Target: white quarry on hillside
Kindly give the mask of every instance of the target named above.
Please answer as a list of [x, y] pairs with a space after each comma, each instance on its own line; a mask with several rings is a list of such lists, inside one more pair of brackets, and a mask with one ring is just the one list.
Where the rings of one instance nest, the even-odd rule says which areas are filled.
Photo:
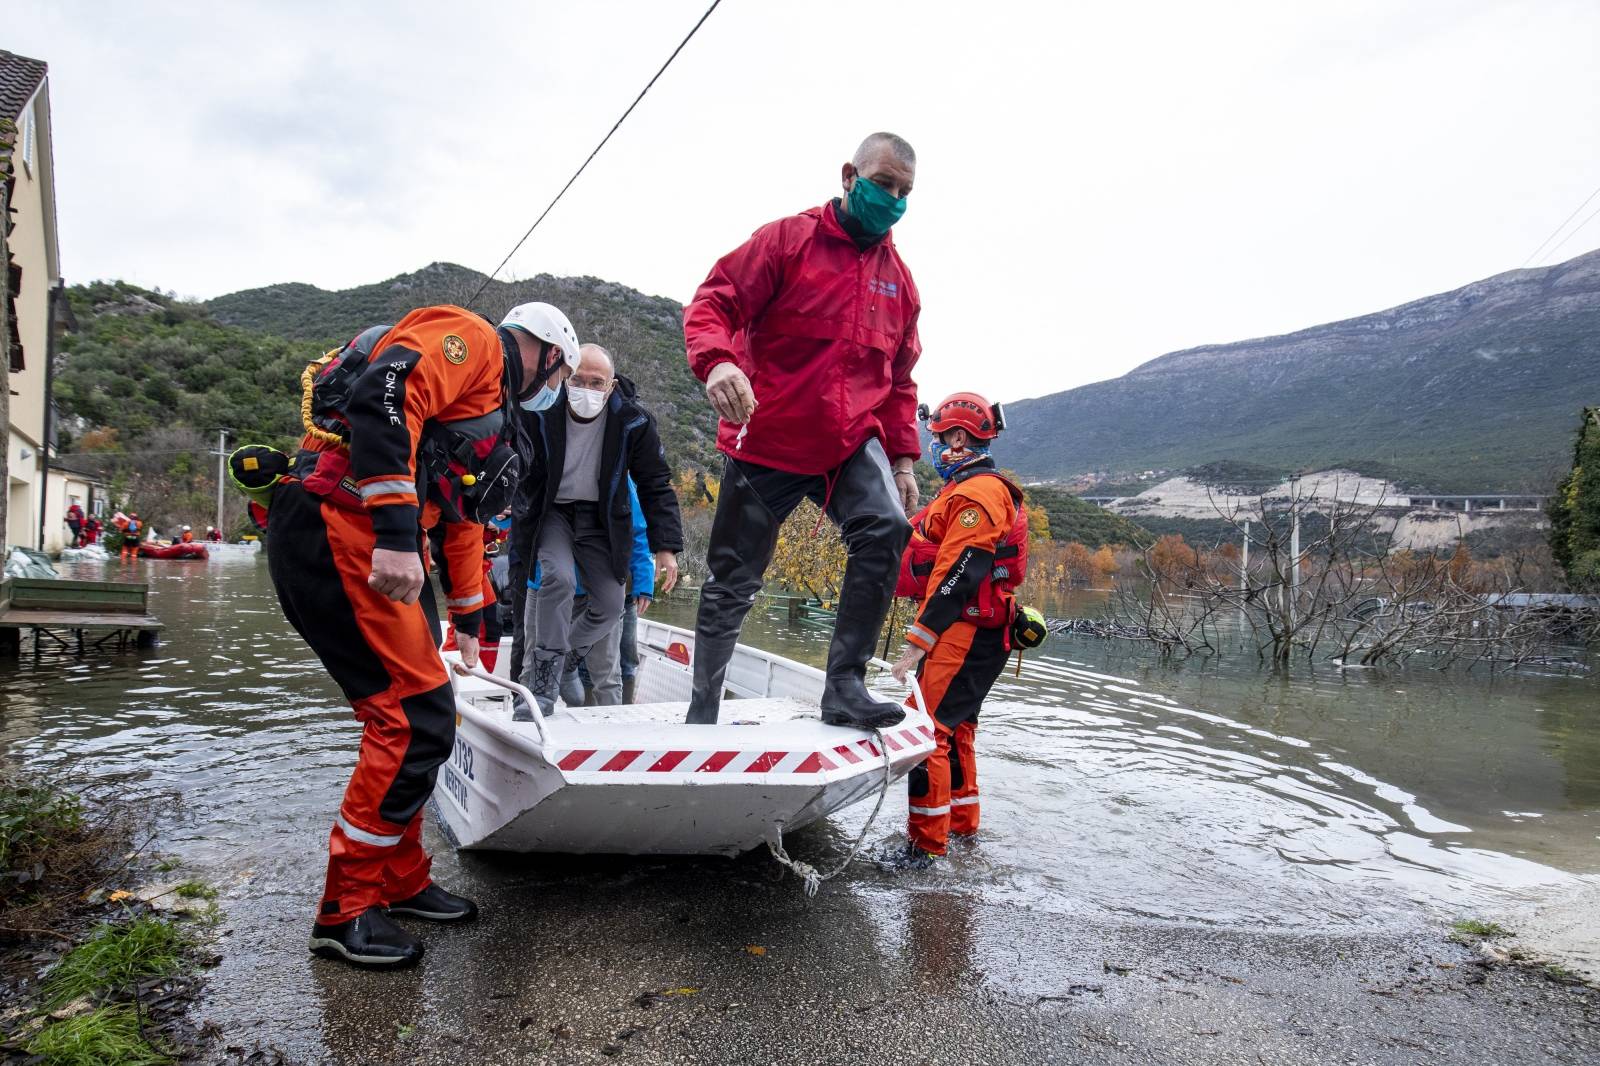
[[1330, 502], [1348, 502], [1370, 507], [1408, 507], [1412, 493], [1400, 490], [1392, 482], [1364, 476], [1349, 470], [1333, 469], [1301, 475], [1297, 487], [1285, 480], [1259, 493], [1237, 494], [1182, 476], [1170, 478], [1134, 496], [1118, 499], [1109, 505], [1109, 509], [1137, 520], [1140, 515], [1197, 519], [1213, 519], [1223, 516], [1259, 513], [1262, 500], [1283, 501], [1296, 497]]
[[[1108, 509], [1138, 522], [1142, 518], [1172, 518], [1202, 520], [1259, 518], [1264, 499], [1269, 509], [1279, 510], [1295, 497], [1323, 504], [1352, 504], [1381, 511], [1374, 524], [1376, 529], [1389, 535], [1391, 549], [1434, 550], [1447, 547], [1469, 533], [1511, 525], [1531, 525], [1542, 529], [1547, 523], [1541, 511], [1528, 509], [1463, 511], [1442, 509], [1433, 505], [1445, 497], [1415, 489], [1400, 489], [1392, 482], [1341, 468], [1302, 474], [1295, 485], [1287, 479], [1256, 493], [1233, 492], [1183, 476], [1169, 478], [1134, 496], [1120, 498], [1108, 504]], [[1507, 496], [1518, 502], [1535, 498]]]

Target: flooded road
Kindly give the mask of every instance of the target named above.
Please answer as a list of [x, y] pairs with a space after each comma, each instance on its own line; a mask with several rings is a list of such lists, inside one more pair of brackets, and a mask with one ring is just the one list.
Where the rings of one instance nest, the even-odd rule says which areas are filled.
[[[1487, 1061], [1594, 1061], [1593, 997], [1513, 973], [1474, 974], [1467, 952], [1441, 940], [1452, 918], [1521, 916], [1600, 882], [1600, 685], [1593, 677], [1315, 671], [1271, 676], [1250, 660], [1162, 665], [1134, 647], [1085, 639], [1053, 640], [1000, 682], [979, 726], [984, 834], [938, 871], [896, 877], [859, 863], [810, 902], [761, 855], [731, 861], [453, 855], [429, 827], [439, 881], [484, 903], [487, 919], [465, 930], [424, 930], [430, 956], [417, 974], [362, 976], [306, 958], [304, 942], [330, 821], [354, 757], [358, 729], [325, 674], [279, 615], [261, 560], [144, 564], [137, 567], [168, 630], [159, 650], [141, 655], [46, 656], [0, 666], [0, 757], [78, 781], [109, 781], [156, 803], [160, 848], [224, 887], [224, 957], [200, 1014], [224, 1025], [226, 1046], [280, 1050], [292, 1061], [588, 1061], [620, 1054], [646, 1061], [937, 1061], [1450, 1061], [1465, 1040]], [[823, 658], [827, 630], [753, 613], [745, 641], [808, 662]], [[790, 839], [797, 857], [823, 859], [853, 838], [868, 811], [858, 808]], [[897, 789], [871, 837], [895, 837], [906, 814]], [[658, 606], [662, 620], [692, 625], [692, 601]], [[115, 576], [116, 565], [63, 576]], [[1547, 1012], [1515, 1016], [1529, 998]]]

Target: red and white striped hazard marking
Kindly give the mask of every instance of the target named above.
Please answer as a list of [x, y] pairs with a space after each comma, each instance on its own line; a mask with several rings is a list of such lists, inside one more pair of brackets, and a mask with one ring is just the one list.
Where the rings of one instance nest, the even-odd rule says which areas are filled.
[[[564, 772], [704, 773], [727, 774], [762, 773], [791, 774], [812, 774], [882, 758], [882, 751], [873, 737], [822, 750], [792, 751], [719, 750], [573, 749], [555, 752], [556, 765]], [[924, 725], [898, 729], [883, 735], [892, 754], [934, 740], [932, 727]]]

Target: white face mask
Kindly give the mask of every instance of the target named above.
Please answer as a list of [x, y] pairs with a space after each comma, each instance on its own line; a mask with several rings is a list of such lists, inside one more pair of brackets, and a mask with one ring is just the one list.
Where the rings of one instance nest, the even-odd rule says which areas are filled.
[[573, 387], [569, 385], [567, 389], [568, 403], [573, 414], [580, 419], [590, 419], [596, 417], [604, 407], [609, 390], [594, 390]]

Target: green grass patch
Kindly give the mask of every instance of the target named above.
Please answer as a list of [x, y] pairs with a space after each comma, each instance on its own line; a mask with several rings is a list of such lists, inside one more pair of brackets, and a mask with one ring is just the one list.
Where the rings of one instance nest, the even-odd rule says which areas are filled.
[[1557, 983], [1576, 986], [1585, 984], [1585, 980], [1573, 971], [1559, 964], [1550, 963], [1542, 966], [1542, 971], [1546, 978]]
[[49, 785], [23, 784], [10, 778], [0, 781], [0, 872], [27, 868], [39, 861], [58, 843], [81, 832], [84, 824], [83, 803], [78, 797]]
[[218, 889], [202, 881], [192, 879], [176, 885], [173, 892], [182, 899], [215, 900], [218, 895]]
[[152, 1044], [143, 1036], [134, 1012], [128, 1007], [106, 1007], [48, 1024], [29, 1041], [26, 1050], [29, 1055], [40, 1057], [44, 1066], [165, 1066], [176, 1061], [172, 1055]]
[[175, 857], [169, 856], [163, 856], [155, 864], [155, 870], [162, 873], [169, 872], [176, 869], [181, 865], [181, 861]]
[[42, 989], [47, 1009], [55, 1009], [81, 997], [122, 990], [146, 978], [175, 974], [183, 968], [183, 953], [190, 945], [190, 939], [170, 922], [151, 917], [141, 917], [130, 922], [100, 924], [84, 942], [73, 948], [47, 977]]
[[1476, 919], [1463, 919], [1454, 922], [1452, 926], [1454, 933], [1459, 937], [1494, 938], [1512, 935], [1512, 931], [1495, 922]]

